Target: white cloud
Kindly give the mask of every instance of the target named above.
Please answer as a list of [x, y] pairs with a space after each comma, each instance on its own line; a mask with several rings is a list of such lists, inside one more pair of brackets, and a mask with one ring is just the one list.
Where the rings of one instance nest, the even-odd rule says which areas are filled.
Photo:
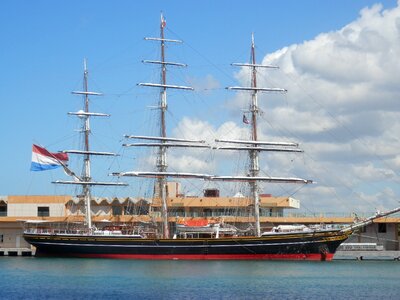
[[298, 79], [298, 84], [304, 87], [313, 95], [318, 95], [318, 101], [328, 108], [338, 111], [338, 105], [341, 111], [347, 110], [351, 112], [356, 106], [358, 110], [394, 109], [399, 110], [400, 106], [395, 106], [393, 102], [393, 96], [398, 95], [399, 89], [396, 74], [399, 74], [398, 54], [400, 50], [398, 39], [400, 32], [399, 7], [389, 10], [383, 11], [381, 5], [376, 5], [371, 8], [362, 10], [359, 19], [349, 24], [340, 30], [321, 34], [312, 40], [299, 45], [293, 45], [272, 55], [266, 56], [263, 61], [281, 65], [282, 71]]
[[359, 178], [365, 181], [370, 181], [375, 182], [381, 180], [391, 179], [395, 177], [396, 175], [394, 171], [386, 168], [379, 168], [375, 167], [372, 163], [365, 163], [361, 165], [357, 165], [353, 166], [354, 172], [357, 176]]
[[[313, 160], [312, 166], [320, 170], [330, 170], [329, 176], [316, 172], [317, 176], [322, 176], [322, 181], [335, 185], [328, 177], [338, 178], [336, 187], [341, 195], [350, 201], [356, 196], [365, 199], [379, 201], [380, 190], [394, 185], [398, 180], [400, 142], [397, 135], [400, 129], [400, 87], [398, 83], [400, 44], [400, 7], [389, 10], [383, 10], [381, 4], [362, 10], [358, 19], [337, 31], [320, 34], [312, 40], [296, 45], [292, 45], [265, 56], [263, 63], [280, 65], [281, 72], [270, 73], [290, 91], [287, 96], [288, 106], [264, 105], [265, 101], [261, 102], [264, 110], [269, 112], [270, 118], [282, 129], [289, 132], [303, 143]], [[360, 181], [375, 182], [374, 186], [360, 187]], [[327, 209], [332, 203], [326, 196], [321, 195], [321, 201], [326, 200]], [[243, 71], [238, 76], [244, 83], [248, 74]], [[347, 186], [346, 191], [340, 191], [344, 180]], [[259, 80], [260, 84], [272, 85], [265, 80]], [[393, 192], [399, 196], [399, 190], [394, 187]]]
[[184, 172], [188, 172], [188, 170], [193, 173], [206, 173], [210, 171], [210, 167], [208, 162], [206, 161], [208, 160], [202, 160], [202, 159], [195, 156], [185, 155], [180, 155], [178, 156], [174, 155], [170, 155], [169, 157], [169, 161], [168, 163], [172, 166], [174, 166], [174, 171]]
[[[400, 142], [398, 136], [400, 128], [400, 87], [398, 83], [400, 71], [399, 57], [400, 51], [400, 6], [385, 11], [380, 4], [361, 11], [358, 19], [339, 30], [320, 34], [313, 39], [296, 45], [291, 45], [265, 56], [262, 63], [281, 66], [279, 71], [268, 71], [268, 75], [259, 70], [259, 86], [288, 88], [289, 92], [285, 97], [274, 94], [260, 95], [260, 106], [266, 113], [267, 122], [261, 123], [264, 135], [276, 139], [283, 133], [285, 139], [298, 140], [307, 151], [304, 166], [319, 184], [309, 189], [314, 202], [320, 203], [316, 207], [327, 210], [334, 208], [346, 210], [346, 206], [360, 209], [364, 200], [368, 207], [373, 200], [379, 206], [393, 204], [393, 198], [400, 195], [400, 191], [396, 186], [398, 179]], [[301, 172], [299, 161], [284, 160], [283, 155], [269, 155], [269, 161], [263, 165], [269, 169], [277, 168], [279, 172]], [[241, 93], [233, 100], [232, 109], [245, 107], [248, 99]], [[235, 75], [244, 86], [248, 82], [249, 72], [244, 69]], [[384, 190], [390, 190], [392, 196], [388, 199]], [[307, 193], [304, 188], [300, 194], [306, 197]], [[326, 184], [325, 190], [320, 184]]]
[[212, 125], [205, 121], [192, 119], [185, 117], [179, 123], [173, 130], [173, 135], [176, 137], [189, 139], [202, 140], [210, 140], [214, 134], [215, 130]]
[[394, 169], [398, 172], [400, 171], [400, 154], [397, 155], [393, 158], [389, 160], [389, 163], [392, 167]]
[[196, 119], [192, 119], [185, 117], [180, 121], [178, 125], [173, 131], [173, 135], [177, 137], [189, 139], [204, 140], [210, 144], [214, 144], [214, 140], [218, 138], [221, 139], [246, 139], [248, 134], [248, 130], [244, 127], [239, 127], [237, 123], [229, 121], [224, 123], [218, 128], [216, 128], [206, 121]]
[[275, 120], [285, 120], [286, 128], [294, 134], [313, 134], [332, 129], [338, 125], [334, 121], [325, 115], [318, 112], [317, 113], [310, 111], [299, 111], [292, 107], [275, 107], [270, 114], [271, 116], [271, 123]]
[[219, 81], [210, 74], [209, 74], [202, 78], [191, 78], [188, 80], [190, 84], [196, 91], [201, 92], [208, 92], [214, 89], [220, 88], [220, 84]]
[[[313, 39], [296, 45], [290, 45], [267, 55], [262, 59], [262, 63], [280, 66], [280, 70], [258, 71], [258, 86], [288, 88], [289, 94], [259, 94], [260, 109], [265, 113], [259, 119], [259, 139], [274, 141], [298, 141], [306, 152], [302, 155], [292, 155], [269, 153], [261, 155], [260, 164], [263, 173], [275, 176], [295, 176], [316, 180], [316, 184], [303, 188], [293, 196], [302, 201], [306, 209], [318, 211], [368, 211], [393, 207], [400, 196], [398, 173], [400, 169], [400, 140], [397, 135], [400, 130], [400, 87], [398, 83], [400, 71], [399, 57], [400, 53], [400, 6], [385, 11], [380, 4], [361, 11], [358, 19], [338, 30], [320, 34]], [[238, 122], [227, 121], [217, 127], [206, 121], [184, 118], [173, 131], [173, 135], [193, 139], [203, 139], [213, 145], [215, 138], [234, 139], [249, 139], [249, 127]], [[186, 154], [174, 152], [170, 161], [177, 164], [177, 169], [211, 173], [215, 171], [226, 174], [227, 170], [243, 174], [238, 167], [227, 167], [240, 158], [246, 159], [246, 153], [240, 155], [230, 152], [218, 154], [196, 150], [189, 150]], [[249, 94], [237, 92], [228, 102], [224, 103], [224, 108], [234, 111], [236, 118], [241, 109], [248, 107]], [[289, 187], [265, 185], [262, 192], [272, 192], [282, 195], [292, 195], [299, 187]], [[196, 83], [201, 89], [220, 87], [214, 78], [208, 77]], [[244, 68], [235, 73], [240, 85], [246, 86], [249, 82], [249, 71]]]
[[[191, 119], [186, 117], [181, 120], [178, 125], [173, 131], [173, 136], [183, 138], [197, 140], [204, 140], [208, 145], [215, 146], [217, 145], [214, 139], [246, 139], [248, 132], [246, 128], [237, 126], [239, 125], [229, 121], [224, 123], [218, 128], [216, 128], [206, 121]], [[195, 172], [215, 173], [222, 163], [228, 158], [232, 160], [235, 155], [232, 151], [223, 152], [216, 152], [213, 150], [207, 149], [185, 148], [184, 150], [178, 149], [170, 150], [169, 153], [173, 155], [173, 159], [174, 165], [171, 160], [171, 166], [173, 165], [175, 170]]]

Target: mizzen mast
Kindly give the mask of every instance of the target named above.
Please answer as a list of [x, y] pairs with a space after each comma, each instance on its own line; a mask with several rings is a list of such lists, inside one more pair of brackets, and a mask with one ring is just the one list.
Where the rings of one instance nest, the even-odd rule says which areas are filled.
[[[84, 121], [84, 127], [83, 131], [84, 135], [84, 153], [84, 166], [82, 179], [87, 182], [91, 182], [91, 168], [90, 155], [89, 153], [90, 149], [89, 145], [90, 125], [90, 118], [85, 116]], [[87, 219], [87, 223], [89, 228], [93, 227], [92, 226], [91, 221], [91, 193], [90, 186], [84, 184], [83, 189], [83, 194], [85, 199]], [[84, 110], [87, 114], [89, 111], [89, 105], [88, 82], [88, 72], [86, 64], [86, 59], [84, 62], [84, 93], [76, 93], [84, 95]]]
[[[252, 33], [251, 56], [251, 86], [254, 90], [252, 92], [252, 99], [250, 108], [252, 119], [251, 123], [252, 127], [251, 133], [252, 141], [258, 141], [257, 130], [257, 115], [259, 111], [258, 109], [257, 84], [257, 71], [255, 63], [255, 53], [254, 36]], [[250, 184], [251, 192], [254, 203], [255, 218], [256, 230], [256, 235], [259, 236], [261, 235], [259, 214], [260, 206], [258, 182], [256, 181], [252, 181], [248, 184]], [[253, 149], [254, 150], [249, 150], [250, 162], [250, 177], [258, 177], [260, 169], [259, 168], [259, 162], [258, 151]]]
[[242, 144], [242, 146], [222, 146], [217, 148], [223, 150], [246, 150], [249, 154], [250, 164], [249, 171], [247, 176], [215, 176], [211, 180], [234, 181], [247, 181], [250, 186], [251, 197], [253, 200], [254, 206], [255, 228], [257, 237], [261, 235], [260, 222], [260, 208], [259, 181], [281, 183], [299, 183], [304, 184], [311, 183], [312, 181], [299, 178], [263, 177], [259, 175], [260, 171], [259, 162], [259, 152], [264, 151], [300, 152], [302, 152], [296, 143], [264, 142], [258, 140], [258, 133], [257, 118], [259, 113], [258, 96], [258, 92], [286, 92], [286, 90], [281, 88], [263, 88], [257, 86], [257, 68], [279, 68], [275, 66], [256, 64], [254, 35], [252, 34], [250, 63], [234, 63], [233, 66], [246, 67], [250, 68], [251, 72], [251, 87], [228, 87], [229, 90], [251, 91], [251, 99], [249, 111], [251, 114], [251, 119], [249, 123], [251, 124], [251, 141], [231, 140], [215, 140], [218, 142], [233, 144]]

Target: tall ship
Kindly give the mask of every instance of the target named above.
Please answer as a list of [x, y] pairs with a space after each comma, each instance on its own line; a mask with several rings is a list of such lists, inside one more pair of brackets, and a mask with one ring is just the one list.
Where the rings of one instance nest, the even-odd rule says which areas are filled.
[[[257, 82], [257, 71], [261, 68], [277, 68], [273, 66], [256, 63], [254, 36], [252, 34], [250, 59], [249, 63], [236, 63], [232, 65], [250, 69], [251, 83], [248, 87], [235, 86], [227, 88], [234, 91], [247, 91], [249, 95], [248, 119], [244, 117], [243, 122], [249, 124], [251, 138], [247, 140], [216, 139], [213, 145], [201, 140], [168, 137], [166, 117], [167, 107], [167, 91], [171, 89], [180, 90], [192, 90], [192, 87], [167, 84], [167, 66], [183, 67], [187, 65], [165, 60], [166, 44], [180, 43], [182, 41], [165, 38], [164, 33], [166, 22], [161, 14], [160, 37], [145, 39], [159, 43], [161, 56], [159, 60], [147, 60], [143, 62], [159, 65], [161, 70], [159, 83], [142, 83], [138, 85], [161, 90], [157, 108], [159, 112], [159, 136], [129, 135], [124, 137], [138, 142], [124, 144], [125, 147], [152, 147], [158, 150], [155, 171], [132, 171], [111, 173], [118, 178], [131, 177], [153, 178], [155, 182], [155, 201], [159, 201], [161, 221], [148, 224], [146, 230], [136, 230], [135, 224], [116, 226], [93, 224], [91, 213], [92, 186], [125, 186], [123, 182], [99, 182], [91, 179], [91, 155], [116, 155], [112, 153], [92, 151], [89, 146], [90, 119], [94, 117], [104, 117], [108, 114], [89, 112], [89, 97], [99, 96], [99, 93], [88, 91], [88, 72], [85, 62], [84, 71], [84, 90], [73, 93], [84, 96], [83, 110], [70, 114], [75, 115], [82, 119], [84, 145], [82, 150], [68, 150], [61, 153], [52, 153], [38, 146], [34, 146], [34, 151], [37, 155], [39, 164], [47, 159], [55, 165], [61, 165], [73, 181], [55, 181], [56, 184], [68, 184], [82, 186], [82, 192], [80, 196], [85, 202], [85, 225], [68, 224], [53, 226], [39, 222], [27, 222], [24, 232], [24, 239], [36, 248], [36, 256], [88, 257], [97, 258], [154, 259], [220, 260], [332, 260], [336, 250], [354, 231], [371, 223], [377, 219], [400, 211], [400, 207], [383, 213], [378, 213], [364, 220], [340, 227], [293, 225], [281, 225], [264, 232], [260, 225], [260, 186], [262, 182], [310, 185], [313, 181], [303, 178], [260, 176], [259, 155], [263, 151], [294, 152], [302, 152], [297, 143], [263, 141], [258, 139], [258, 94], [264, 92], [286, 92], [286, 89], [258, 87]], [[246, 229], [236, 227], [220, 220], [211, 221], [206, 219], [171, 221], [168, 204], [168, 181], [171, 178], [200, 179], [213, 182], [243, 182], [249, 186], [253, 224]], [[185, 172], [174, 172], [168, 170], [167, 158], [168, 150], [175, 147], [209, 149], [216, 151], [243, 151], [248, 153], [249, 167], [244, 176], [223, 176]], [[83, 171], [80, 176], [68, 168], [66, 162], [68, 153], [83, 156]]]

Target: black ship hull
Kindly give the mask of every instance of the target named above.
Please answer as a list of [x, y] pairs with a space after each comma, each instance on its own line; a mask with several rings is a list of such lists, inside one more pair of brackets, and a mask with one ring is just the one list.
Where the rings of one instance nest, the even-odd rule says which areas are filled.
[[200, 238], [180, 239], [152, 239], [121, 236], [105, 236], [83, 235], [25, 233], [24, 237], [27, 242], [36, 247], [36, 256], [86, 257], [134, 259], [178, 259], [201, 260], [248, 260], [252, 259], [267, 260], [331, 260], [338, 246], [347, 239], [351, 232], [329, 231], [273, 234], [260, 237], [244, 237], [209, 239]]

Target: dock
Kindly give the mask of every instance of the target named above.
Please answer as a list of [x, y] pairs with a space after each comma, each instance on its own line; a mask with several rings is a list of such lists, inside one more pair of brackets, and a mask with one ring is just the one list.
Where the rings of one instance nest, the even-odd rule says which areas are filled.
[[0, 248], [0, 256], [32, 256], [35, 254], [33, 249], [27, 248]]
[[400, 261], [400, 251], [391, 251], [386, 250], [382, 251], [336, 251], [333, 260], [376, 260], [383, 261], [381, 260], [396, 261]]

